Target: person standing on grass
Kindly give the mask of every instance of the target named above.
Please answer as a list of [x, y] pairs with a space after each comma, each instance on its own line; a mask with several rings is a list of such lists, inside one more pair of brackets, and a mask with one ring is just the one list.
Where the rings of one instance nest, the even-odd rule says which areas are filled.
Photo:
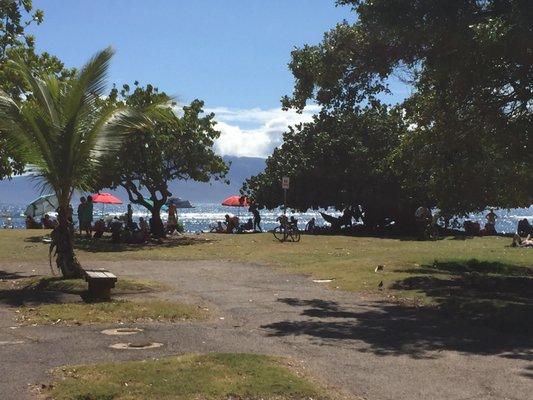
[[498, 218], [497, 214], [494, 213], [494, 209], [491, 208], [486, 216], [487, 222], [485, 226], [485, 233], [489, 235], [494, 235], [497, 233], [495, 227], [496, 219]]
[[256, 231], [262, 232], [262, 229], [260, 225], [261, 219], [260, 213], [259, 213], [257, 205], [254, 202], [249, 208], [249, 213], [250, 211], [253, 215], [253, 230]]
[[130, 230], [132, 230], [134, 229], [133, 218], [133, 214], [132, 207], [131, 203], [127, 205], [126, 222], [126, 228]]
[[79, 232], [81, 236], [82, 232], [85, 228], [85, 216], [86, 200], [85, 196], [80, 198], [80, 203], [78, 206], [77, 210], [77, 214], [79, 226]]
[[88, 195], [84, 210], [84, 219], [86, 235], [90, 237], [92, 233], [93, 211], [93, 205], [92, 196]]
[[171, 234], [177, 229], [178, 222], [177, 219], [177, 209], [174, 203], [170, 203], [168, 210], [167, 229], [168, 233]]
[[420, 206], [415, 212], [415, 218], [417, 226], [418, 235], [420, 240], [425, 240], [430, 239], [430, 229], [433, 218], [431, 211], [428, 207]]

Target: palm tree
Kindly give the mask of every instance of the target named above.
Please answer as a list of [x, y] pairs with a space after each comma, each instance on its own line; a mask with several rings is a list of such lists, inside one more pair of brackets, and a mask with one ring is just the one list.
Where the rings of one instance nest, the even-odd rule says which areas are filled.
[[126, 108], [117, 107], [102, 100], [106, 86], [106, 75], [113, 51], [110, 47], [96, 54], [72, 79], [62, 83], [54, 76], [35, 77], [26, 67], [21, 57], [15, 57], [11, 64], [26, 80], [30, 89], [26, 96], [26, 100], [19, 105], [4, 93], [0, 91], [0, 132], [7, 136], [8, 142], [18, 154], [22, 154], [31, 173], [42, 180], [44, 184], [52, 188], [58, 199], [58, 227], [53, 234], [57, 257], [56, 262], [64, 277], [80, 277], [82, 273], [81, 267], [75, 256], [71, 229], [70, 200], [75, 189], [86, 191], [90, 190], [98, 174], [103, 158], [120, 147], [124, 135], [131, 131], [139, 119], [138, 113]]

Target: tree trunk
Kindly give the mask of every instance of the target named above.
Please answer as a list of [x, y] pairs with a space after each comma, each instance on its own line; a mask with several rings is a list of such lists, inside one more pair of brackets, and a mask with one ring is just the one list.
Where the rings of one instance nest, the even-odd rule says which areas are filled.
[[164, 226], [160, 215], [160, 206], [159, 208], [155, 206], [152, 209], [152, 217], [151, 232], [153, 237], [157, 239], [166, 237]]
[[63, 207], [60, 207], [58, 215], [58, 219], [59, 225], [54, 230], [52, 234], [53, 244], [55, 245], [56, 257], [56, 262], [57, 268], [61, 271], [64, 278], [79, 278], [83, 277], [83, 271], [79, 262], [74, 254], [73, 233], [71, 226], [71, 222], [68, 215], [69, 211]]
[[401, 235], [417, 235], [417, 224], [415, 216], [415, 212], [417, 207], [413, 205], [402, 205], [396, 210], [394, 218], [396, 222], [397, 233]]

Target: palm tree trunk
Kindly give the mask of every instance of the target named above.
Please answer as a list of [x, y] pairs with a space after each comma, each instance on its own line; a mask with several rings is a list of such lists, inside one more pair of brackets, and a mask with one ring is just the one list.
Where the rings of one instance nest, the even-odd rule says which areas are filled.
[[71, 223], [71, 218], [69, 218], [69, 207], [60, 206], [58, 216], [59, 226], [53, 230], [53, 240], [56, 246], [56, 263], [64, 278], [79, 278], [83, 277], [83, 271], [79, 262], [74, 254], [73, 231]]

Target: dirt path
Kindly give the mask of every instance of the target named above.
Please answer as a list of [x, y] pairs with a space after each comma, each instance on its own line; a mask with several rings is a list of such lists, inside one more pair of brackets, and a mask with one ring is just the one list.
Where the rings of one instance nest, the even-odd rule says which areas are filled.
[[[165, 296], [206, 306], [214, 313], [211, 321], [202, 323], [136, 325], [145, 329], [141, 337], [164, 344], [163, 348], [152, 350], [112, 350], [108, 346], [124, 339], [102, 335], [100, 331], [108, 326], [69, 327], [55, 326], [18, 327], [14, 330], [13, 313], [5, 306], [0, 306], [0, 372], [0, 391], [2, 400], [31, 398], [26, 388], [31, 383], [47, 382], [47, 371], [54, 367], [67, 364], [146, 358], [189, 352], [253, 352], [291, 356], [298, 360], [315, 375], [329, 384], [351, 394], [372, 400], [455, 399], [489, 400], [494, 399], [530, 399], [533, 392], [533, 339], [524, 337], [504, 337], [483, 327], [426, 310], [404, 308], [390, 303], [368, 300], [352, 293], [329, 290], [305, 277], [284, 274], [265, 266], [211, 261], [179, 262], [124, 261], [87, 266], [107, 268], [119, 275], [157, 280], [173, 287]], [[47, 273], [46, 267], [24, 266], [7, 268], [0, 266], [0, 271], [26, 274], [33, 269], [38, 273]]]

